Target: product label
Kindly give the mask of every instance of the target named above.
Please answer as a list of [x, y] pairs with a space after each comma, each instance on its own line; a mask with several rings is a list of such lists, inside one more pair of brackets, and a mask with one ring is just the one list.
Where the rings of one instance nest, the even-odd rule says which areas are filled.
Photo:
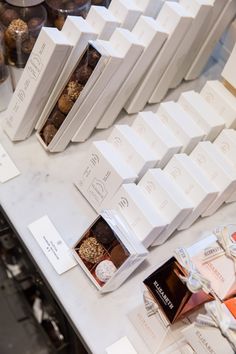
[[0, 182], [3, 183], [19, 175], [20, 173], [19, 171], [7, 153], [1, 144], [0, 145]]

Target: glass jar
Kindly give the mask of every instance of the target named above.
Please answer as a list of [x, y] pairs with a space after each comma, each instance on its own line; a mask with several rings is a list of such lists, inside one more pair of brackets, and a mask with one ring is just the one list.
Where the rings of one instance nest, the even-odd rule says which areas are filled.
[[92, 0], [91, 3], [93, 5], [100, 6], [104, 6], [108, 8], [111, 2], [111, 0]]
[[[39, 4], [43, 0], [7, 0], [7, 2], [0, 13], [0, 21], [4, 27], [4, 36], [6, 48], [7, 63], [18, 68], [24, 68], [38, 36], [41, 29], [46, 24], [47, 14], [45, 8]], [[31, 5], [33, 6], [26, 6]]]
[[45, 0], [45, 2], [48, 14], [48, 21], [49, 25], [54, 26], [60, 30], [61, 30], [66, 18], [68, 15], [75, 16], [81, 16], [84, 18], [86, 17], [88, 12], [91, 5], [91, 0], [72, 0], [74, 1], [68, 0]]

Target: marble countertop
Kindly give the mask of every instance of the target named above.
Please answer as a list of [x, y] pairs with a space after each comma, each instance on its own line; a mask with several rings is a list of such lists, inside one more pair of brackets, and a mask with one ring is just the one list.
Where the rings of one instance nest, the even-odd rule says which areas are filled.
[[[49, 284], [52, 290], [78, 334], [92, 353], [97, 354], [105, 353], [105, 348], [126, 334], [138, 352], [142, 354], [148, 353], [148, 350], [127, 317], [129, 312], [142, 302], [142, 294], [141, 287], [143, 279], [163, 260], [172, 255], [173, 250], [178, 246], [187, 245], [198, 239], [202, 233], [222, 223], [234, 222], [236, 213], [236, 203], [223, 206], [214, 216], [197, 221], [190, 229], [180, 232], [175, 235], [163, 245], [152, 249], [147, 259], [117, 291], [102, 296], [92, 284], [79, 265], [62, 275], [58, 275], [54, 270], [27, 228], [28, 224], [47, 214], [65, 241], [70, 245], [79, 238], [94, 218], [96, 214], [87, 202], [77, 190], [73, 184], [76, 176], [76, 171], [79, 167], [91, 141], [103, 139], [109, 134], [109, 130], [97, 133], [87, 142], [82, 144], [72, 144], [65, 152], [58, 154], [47, 154], [33, 134], [27, 141], [12, 143], [0, 129], [0, 141], [20, 170], [21, 175], [0, 186], [0, 202], [22, 240]], [[199, 90], [207, 79], [218, 78], [222, 66], [213, 62], [209, 67], [206, 73], [197, 81], [185, 84], [179, 89], [172, 92], [168, 99], [177, 98], [181, 90], [193, 89]], [[131, 121], [134, 117], [123, 117], [122, 122]], [[145, 109], [152, 110], [151, 106]]]

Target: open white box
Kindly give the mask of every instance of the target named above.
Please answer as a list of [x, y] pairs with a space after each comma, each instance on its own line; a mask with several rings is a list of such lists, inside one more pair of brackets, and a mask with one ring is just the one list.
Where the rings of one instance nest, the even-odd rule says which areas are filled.
[[137, 178], [137, 177], [132, 170], [120, 157], [112, 145], [105, 141], [99, 141], [97, 142], [93, 142], [88, 152], [81, 163], [79, 165], [75, 177], [75, 185], [95, 210], [99, 212], [105, 207], [123, 183], [127, 183], [134, 182]]
[[[116, 290], [128, 277], [143, 261], [147, 257], [148, 252], [144, 246], [138, 240], [122, 216], [113, 210], [104, 210], [94, 221], [72, 248], [72, 253], [86, 274], [101, 293], [110, 292]], [[100, 259], [97, 259], [95, 263], [91, 263], [83, 259], [81, 256], [80, 248], [84, 241], [88, 240], [88, 238], [98, 241], [99, 246], [104, 252]], [[123, 259], [115, 267], [114, 264], [116, 258], [113, 257], [117, 247], [119, 248], [118, 252], [122, 255]], [[109, 263], [107, 267], [103, 265], [104, 261]], [[109, 271], [109, 266], [113, 268]], [[97, 276], [101, 276], [103, 281]], [[99, 266], [101, 270], [97, 270]]]
[[120, 27], [120, 23], [118, 20], [106, 7], [102, 6], [91, 6], [86, 18], [87, 23], [91, 25], [94, 30], [98, 35], [98, 38], [104, 40], [109, 40], [114, 31], [117, 27]]
[[107, 128], [111, 126], [114, 122], [127, 101], [127, 99], [138, 85], [141, 79], [144, 77], [153, 61], [162, 47], [167, 37], [167, 33], [165, 33], [164, 29], [152, 18], [144, 16], [141, 16], [137, 22], [132, 32], [138, 39], [144, 47], [144, 49], [142, 53], [133, 67], [109, 106], [104, 113], [104, 114], [98, 125], [99, 128]]
[[227, 160], [221, 152], [215, 145], [210, 142], [200, 142], [190, 155], [190, 158], [197, 163], [197, 164], [205, 174], [209, 177], [210, 181], [214, 183], [217, 188], [220, 191], [217, 197], [208, 207], [202, 214], [202, 216], [208, 216], [213, 214], [236, 190], [236, 172], [234, 168], [229, 164]]
[[109, 6], [109, 10], [118, 20], [121, 24], [121, 27], [130, 30], [132, 30], [137, 21], [142, 14], [142, 11], [140, 7], [136, 5], [135, 1], [131, 0], [112, 0], [112, 1]]
[[193, 208], [192, 204], [181, 189], [173, 182], [166, 172], [160, 169], [150, 169], [143, 177], [139, 182], [138, 186], [142, 192], [158, 213], [166, 219], [168, 224], [167, 226], [152, 244], [152, 246], [159, 245], [166, 241], [169, 237], [186, 218], [191, 212]]
[[174, 135], [161, 121], [153, 112], [140, 112], [136, 118], [131, 126], [139, 136], [151, 149], [155, 155], [157, 162], [157, 166], [161, 168], [165, 166], [166, 164], [174, 154], [178, 153], [182, 147], [181, 143], [176, 139]]
[[78, 141], [80, 142], [86, 140], [91, 134], [94, 129], [98, 124], [104, 113], [104, 112], [118, 91], [120, 87], [126, 78], [131, 69], [135, 64], [144, 49], [139, 40], [128, 30], [119, 28], [115, 30], [109, 42], [118, 52], [121, 57], [122, 57], [123, 61], [119, 68], [113, 76], [90, 111], [81, 125], [79, 129], [75, 130], [74, 136], [71, 141]]
[[14, 141], [27, 139], [26, 138], [31, 134], [56, 81], [57, 80], [71, 50], [72, 46], [65, 36], [58, 30], [54, 28], [49, 28], [45, 27], [41, 31], [35, 44], [34, 49], [30, 56], [16, 89], [12, 97], [5, 115], [3, 127], [10, 139]]
[[138, 240], [142, 242], [145, 247], [149, 247], [163, 230], [167, 224], [167, 220], [160, 215], [153, 207], [152, 205], [147, 199], [136, 184], [130, 183], [132, 184], [123, 184], [118, 190], [114, 196], [108, 204], [108, 208], [117, 210], [124, 218], [136, 236]]
[[201, 141], [205, 136], [203, 131], [187, 113], [182, 109], [181, 105], [172, 101], [161, 103], [157, 111], [157, 115], [161, 120], [173, 133], [183, 146], [181, 152], [188, 154], [192, 151], [199, 141]]
[[191, 80], [195, 79], [200, 76], [207, 62], [211, 55], [214, 48], [228, 26], [234, 18], [236, 13], [236, 4], [234, 0], [227, 0], [229, 1], [222, 0], [218, 0], [214, 5], [216, 8], [215, 14], [218, 14], [212, 23], [212, 26], [206, 39], [199, 49], [198, 53], [188, 72], [185, 76], [185, 80]]
[[163, 27], [168, 34], [168, 37], [162, 48], [149, 69], [142, 81], [131, 96], [130, 102], [130, 106], [124, 107], [128, 113], [136, 113], [142, 110], [152, 94], [156, 86], [171, 60], [188, 29], [192, 20], [188, 13], [184, 9], [184, 8], [177, 3], [173, 2], [165, 2], [157, 18], [158, 24]]
[[236, 87], [236, 78], [235, 69], [236, 51], [236, 43], [231, 54], [226, 64], [225, 65], [221, 75], [235, 90]]
[[205, 85], [199, 94], [217, 111], [217, 113], [221, 116], [225, 122], [226, 128], [231, 128], [236, 129], [236, 98], [220, 81], [216, 80], [207, 81]]
[[45, 121], [52, 109], [55, 105], [59, 97], [71, 74], [75, 68], [78, 60], [86, 49], [89, 40], [94, 40], [97, 38], [97, 34], [93, 28], [81, 17], [73, 16], [68, 16], [65, 22], [61, 31], [69, 40], [73, 46], [72, 50], [63, 68], [57, 81], [54, 86], [52, 91], [42, 111], [39, 119], [35, 127], [36, 130], [40, 128]]
[[193, 19], [191, 24], [188, 30], [166, 70], [163, 74], [154, 91], [153, 92], [149, 102], [160, 102], [165, 96], [170, 87], [176, 87], [174, 80], [177, 72], [178, 74], [178, 81], [182, 81], [184, 77], [187, 64], [192, 62], [196, 54], [197, 54], [196, 49], [198, 46], [199, 41], [204, 33], [209, 21], [212, 11], [212, 5], [204, 0], [180, 0], [179, 4], [184, 7], [185, 10], [189, 12]]
[[153, 167], [156, 165], [157, 161], [153, 152], [145, 142], [143, 142], [131, 127], [127, 125], [115, 125], [112, 131], [107, 140], [115, 149], [119, 154], [124, 161], [131, 167], [136, 175], [140, 178], [143, 176], [148, 169]]
[[225, 122], [219, 115], [216, 110], [211, 107], [201, 95], [194, 91], [189, 91], [182, 93], [178, 101], [181, 106], [191, 117], [199, 126], [204, 132], [205, 136], [204, 140], [208, 140], [213, 141], [225, 126]]
[[183, 222], [182, 224], [178, 226], [178, 230], [189, 228], [217, 197], [219, 190], [193, 161], [185, 154], [176, 154], [170, 161], [165, 168], [164, 171], [170, 175], [175, 182], [182, 190], [189, 199], [194, 206], [193, 210], [189, 215]]
[[[104, 90], [105, 90], [110, 81], [113, 77], [122, 64], [124, 59], [120, 56], [118, 51], [114, 50], [113, 46], [107, 41], [97, 40], [95, 44], [95, 48], [100, 52], [101, 56], [98, 64], [104, 62], [104, 67], [99, 66], [97, 71], [98, 75], [97, 79], [90, 88], [87, 92], [86, 97], [81, 97], [81, 101], [77, 100], [75, 104], [77, 109], [73, 113], [73, 115], [67, 118], [63, 123], [60, 129], [50, 145], [49, 148], [51, 152], [58, 152], [64, 150], [69, 143], [73, 138], [74, 134], [78, 129], [84, 122], [88, 114], [93, 106], [94, 106]], [[86, 84], [84, 89], [86, 92]], [[96, 74], [96, 67], [95, 72]]]
[[[236, 131], [232, 129], [224, 129], [219, 135], [214, 142], [214, 145], [218, 148], [219, 148], [221, 152], [227, 160], [232, 166], [235, 170], [236, 172]], [[236, 190], [226, 201], [227, 203], [236, 201]]]

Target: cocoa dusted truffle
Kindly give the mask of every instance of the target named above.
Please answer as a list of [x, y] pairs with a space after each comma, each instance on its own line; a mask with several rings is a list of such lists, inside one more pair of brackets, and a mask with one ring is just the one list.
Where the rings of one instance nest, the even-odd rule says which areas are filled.
[[60, 111], [56, 109], [50, 116], [48, 120], [49, 123], [54, 125], [55, 127], [55, 128], [59, 129], [65, 119], [66, 116]]
[[65, 114], [68, 114], [71, 109], [72, 108], [74, 103], [71, 99], [68, 94], [62, 94], [59, 99], [58, 102], [58, 107], [61, 112]]
[[46, 145], [49, 145], [52, 140], [57, 132], [57, 130], [53, 124], [50, 124], [46, 125], [43, 129], [42, 136], [44, 141]]
[[67, 91], [68, 95], [72, 101], [76, 101], [78, 98], [83, 88], [83, 86], [76, 81], [70, 81], [67, 86]]
[[5, 32], [5, 39], [6, 43], [10, 48], [14, 48], [16, 45], [16, 41], [19, 40], [23, 41], [27, 39], [28, 35], [28, 27], [26, 23], [23, 20], [19, 19], [15, 19], [17, 20], [13, 20], [8, 27]]
[[113, 232], [109, 225], [102, 220], [99, 220], [93, 227], [92, 229], [93, 233], [98, 241], [103, 244], [106, 245], [112, 243], [115, 237]]
[[98, 262], [102, 259], [103, 256], [105, 251], [101, 244], [97, 241], [95, 237], [88, 237], [88, 238], [84, 240], [79, 248], [78, 252], [81, 258], [90, 263], [94, 264]]
[[94, 49], [89, 49], [88, 54], [88, 63], [90, 67], [94, 69], [98, 62], [100, 58], [100, 54]]
[[85, 64], [81, 66], [76, 70], [76, 78], [81, 85], [85, 85], [87, 82], [93, 71], [93, 69]]
[[110, 256], [111, 254], [111, 259], [112, 261], [118, 269], [121, 266], [128, 257], [127, 251], [119, 244], [120, 245], [116, 245], [112, 250]]
[[13, 9], [6, 9], [6, 10], [2, 12], [1, 19], [2, 23], [6, 26], [7, 26], [14, 20], [19, 19], [19, 16], [17, 12]]
[[95, 270], [95, 274], [98, 279], [102, 282], [106, 283], [113, 275], [115, 273], [117, 269], [114, 264], [114, 263], [109, 260], [104, 260], [98, 264]]

